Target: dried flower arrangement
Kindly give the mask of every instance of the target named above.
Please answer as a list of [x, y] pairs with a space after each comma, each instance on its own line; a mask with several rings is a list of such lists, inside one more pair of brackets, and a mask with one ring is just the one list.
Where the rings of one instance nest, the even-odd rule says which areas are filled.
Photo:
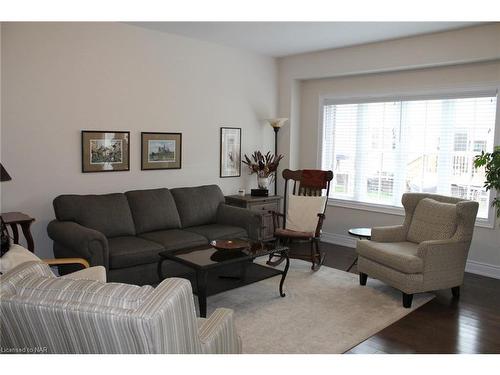
[[273, 155], [268, 151], [264, 156], [260, 151], [256, 151], [251, 155], [251, 159], [246, 155], [244, 156], [245, 160], [241, 161], [247, 165], [249, 169], [251, 174], [256, 173], [259, 178], [266, 178], [271, 177], [271, 180], [275, 178], [275, 175], [280, 161], [283, 157], [283, 155]]

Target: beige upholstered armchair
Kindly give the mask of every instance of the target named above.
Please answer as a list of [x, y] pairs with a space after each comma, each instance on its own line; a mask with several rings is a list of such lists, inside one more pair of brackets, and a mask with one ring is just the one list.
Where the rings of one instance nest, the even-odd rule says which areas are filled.
[[44, 262], [31, 261], [20, 264], [0, 277], [0, 341], [3, 351], [14, 352], [25, 349], [51, 353], [241, 353], [241, 341], [235, 330], [232, 311], [227, 309], [218, 309], [207, 319], [196, 319], [191, 285], [188, 280], [176, 278], [166, 279], [156, 287], [113, 283], [84, 279], [75, 280], [64, 277], [56, 277]]
[[357, 241], [358, 267], [361, 285], [366, 285], [368, 276], [378, 279], [402, 291], [403, 295], [403, 306], [410, 308], [414, 293], [451, 288], [454, 297], [458, 298], [474, 228], [475, 220], [479, 203], [440, 195], [419, 193], [408, 193], [403, 195], [402, 201], [405, 211], [405, 219], [402, 225], [387, 227], [372, 228], [371, 240], [361, 240]]

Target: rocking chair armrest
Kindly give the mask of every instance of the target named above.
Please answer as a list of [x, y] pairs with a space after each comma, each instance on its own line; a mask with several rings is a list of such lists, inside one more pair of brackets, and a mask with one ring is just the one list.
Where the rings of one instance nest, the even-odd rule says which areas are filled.
[[279, 222], [279, 218], [282, 217], [284, 220], [285, 216], [283, 213], [282, 213], [272, 210], [271, 210], [267, 212], [272, 214], [273, 221], [274, 231], [278, 228], [280, 228]]
[[321, 233], [323, 222], [326, 216], [322, 213], [318, 213], [317, 215], [318, 217], [318, 221], [315, 233], [315, 236], [318, 237], [322, 234]]

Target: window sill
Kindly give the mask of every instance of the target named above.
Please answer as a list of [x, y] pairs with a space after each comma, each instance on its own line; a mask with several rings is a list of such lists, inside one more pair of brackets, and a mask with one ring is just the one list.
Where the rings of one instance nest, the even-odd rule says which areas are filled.
[[[332, 198], [328, 198], [328, 206], [338, 207], [352, 209], [356, 210], [367, 211], [386, 214], [398, 216], [404, 216], [405, 214], [404, 208], [400, 207], [370, 203], [347, 200], [338, 199]], [[484, 228], [493, 229], [495, 228], [495, 221], [494, 216], [495, 215], [491, 214], [491, 219], [484, 219], [480, 218], [476, 219], [475, 226]]]

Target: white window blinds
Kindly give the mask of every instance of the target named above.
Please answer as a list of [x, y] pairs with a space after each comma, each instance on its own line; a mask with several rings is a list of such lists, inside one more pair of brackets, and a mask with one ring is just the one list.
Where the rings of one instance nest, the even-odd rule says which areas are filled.
[[323, 107], [323, 127], [322, 168], [333, 170], [334, 178], [330, 194], [332, 198], [401, 207], [401, 195], [406, 192], [427, 192], [453, 196], [478, 201], [480, 205], [478, 218], [488, 218], [490, 198], [484, 187], [484, 169], [477, 170], [473, 166], [473, 158], [483, 150], [492, 152], [494, 145], [495, 121], [497, 98], [491, 93], [473, 97], [383, 101], [337, 104], [326, 101]]

